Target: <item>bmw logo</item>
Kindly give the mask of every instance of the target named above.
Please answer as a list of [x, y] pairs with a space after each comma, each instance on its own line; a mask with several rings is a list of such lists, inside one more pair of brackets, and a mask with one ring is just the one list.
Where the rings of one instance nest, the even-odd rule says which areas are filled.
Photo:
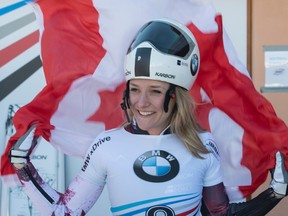
[[133, 166], [135, 174], [140, 178], [146, 181], [153, 182], [163, 182], [168, 181], [172, 179], [178, 174], [179, 170], [179, 163], [177, 159], [171, 154], [165, 151], [159, 150], [155, 150], [151, 151], [148, 151], [138, 157], [134, 163], [134, 166]]
[[199, 59], [197, 54], [193, 54], [191, 61], [191, 70], [192, 76], [195, 76], [198, 70], [199, 64]]

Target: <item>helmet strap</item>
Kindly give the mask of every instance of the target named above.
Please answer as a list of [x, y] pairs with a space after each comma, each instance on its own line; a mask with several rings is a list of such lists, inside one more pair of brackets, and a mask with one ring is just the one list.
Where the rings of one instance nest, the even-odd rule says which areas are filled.
[[163, 108], [166, 113], [168, 112], [168, 110], [170, 99], [175, 97], [175, 85], [173, 84], [171, 84], [169, 89], [167, 91], [165, 96]]
[[120, 105], [122, 109], [125, 113], [126, 117], [128, 123], [132, 122], [131, 121], [128, 114], [127, 109], [127, 108], [130, 109], [130, 106], [128, 101], [129, 97], [129, 80], [126, 84], [126, 88], [123, 93], [123, 97], [122, 101]]

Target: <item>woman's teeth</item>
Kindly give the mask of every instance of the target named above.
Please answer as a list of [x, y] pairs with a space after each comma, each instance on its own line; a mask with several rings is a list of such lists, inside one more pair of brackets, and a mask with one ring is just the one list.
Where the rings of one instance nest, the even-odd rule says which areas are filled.
[[139, 111], [140, 114], [144, 116], [147, 116], [152, 114], [154, 112], [143, 112]]

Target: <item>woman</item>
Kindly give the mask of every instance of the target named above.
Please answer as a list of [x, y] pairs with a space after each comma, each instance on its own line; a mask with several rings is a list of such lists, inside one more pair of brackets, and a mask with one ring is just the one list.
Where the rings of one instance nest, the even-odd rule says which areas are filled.
[[[210, 215], [264, 215], [272, 209], [288, 192], [280, 190], [287, 185], [287, 180], [278, 181], [274, 174], [272, 186], [249, 202], [237, 204], [230, 204], [226, 194], [222, 179], [217, 148], [210, 133], [203, 131], [198, 125], [194, 117], [192, 101], [187, 90], [191, 88], [197, 76], [199, 65], [199, 52], [197, 44], [193, 35], [186, 27], [174, 21], [165, 19], [148, 22], [138, 33], [129, 48], [126, 58], [125, 74], [127, 85], [121, 106], [127, 117], [127, 122], [122, 127], [104, 132], [97, 137], [89, 149], [80, 172], [69, 186], [64, 194], [60, 194], [45, 184], [31, 163], [26, 161], [36, 141], [34, 134], [35, 128], [31, 128], [24, 137], [17, 142], [11, 151], [11, 161], [17, 169], [17, 173], [27, 193], [33, 201], [45, 215], [85, 215], [97, 200], [107, 183], [111, 204], [111, 212], [115, 215], [145, 215], [149, 216], [172, 215], [201, 215], [202, 198]], [[277, 160], [276, 169], [277, 175], [287, 175], [286, 170], [280, 169], [283, 164], [283, 160]], [[30, 151], [23, 150], [23, 146], [31, 145]]]

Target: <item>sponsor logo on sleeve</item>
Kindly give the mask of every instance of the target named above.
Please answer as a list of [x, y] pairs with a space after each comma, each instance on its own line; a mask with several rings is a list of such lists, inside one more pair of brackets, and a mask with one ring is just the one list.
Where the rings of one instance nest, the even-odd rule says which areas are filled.
[[90, 151], [87, 155], [85, 159], [84, 163], [81, 169], [84, 173], [87, 168], [90, 162], [91, 158], [93, 154], [100, 146], [106, 142], [108, 142], [112, 139], [111, 138], [110, 136], [102, 138], [101, 138], [95, 143], [94, 143], [90, 149]]
[[216, 143], [212, 140], [210, 139], [205, 142], [205, 143], [207, 147], [211, 150], [211, 154], [212, 152], [214, 156], [218, 159], [219, 159], [220, 155], [219, 157], [219, 153]]

